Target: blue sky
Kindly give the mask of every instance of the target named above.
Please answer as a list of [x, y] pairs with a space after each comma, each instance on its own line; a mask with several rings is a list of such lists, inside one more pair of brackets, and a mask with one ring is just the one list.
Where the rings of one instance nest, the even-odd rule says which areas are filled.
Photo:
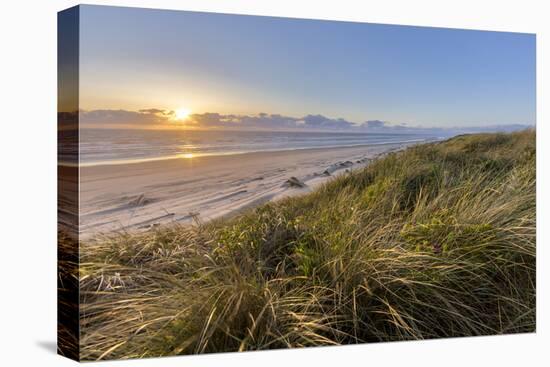
[[311, 114], [339, 118], [358, 123], [375, 119], [400, 124], [447, 127], [521, 123], [535, 124], [535, 35], [526, 34], [310, 20], [96, 6], [81, 6], [80, 102], [82, 108], [89, 110], [124, 110], [133, 111], [152, 108], [169, 111], [185, 108], [195, 114], [214, 113], [225, 115], [256, 115], [261, 112], [298, 118]]

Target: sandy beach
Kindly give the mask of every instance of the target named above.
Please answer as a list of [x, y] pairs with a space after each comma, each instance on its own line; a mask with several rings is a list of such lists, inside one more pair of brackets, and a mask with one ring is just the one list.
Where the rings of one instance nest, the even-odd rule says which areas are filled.
[[338, 175], [366, 166], [370, 160], [386, 152], [404, 148], [411, 143], [394, 143], [382, 145], [294, 150], [172, 159], [138, 163], [82, 167], [80, 171], [81, 188], [80, 195], [80, 236], [84, 239], [117, 231], [143, 231], [158, 225], [174, 222], [181, 223], [191, 223], [195, 220], [206, 221], [235, 213], [239, 211], [268, 201], [309, 192], [317, 186]]

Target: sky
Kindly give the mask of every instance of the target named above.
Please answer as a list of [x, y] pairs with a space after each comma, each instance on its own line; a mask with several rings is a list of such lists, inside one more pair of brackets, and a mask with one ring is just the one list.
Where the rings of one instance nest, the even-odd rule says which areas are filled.
[[333, 128], [349, 128], [364, 123], [430, 127], [455, 127], [517, 124], [535, 124], [535, 35], [526, 34], [297, 19], [114, 7], [80, 6], [80, 108], [86, 112], [85, 120], [97, 124], [123, 124], [149, 126], [173, 123], [182, 125], [212, 127], [240, 124], [253, 127], [310, 126]]

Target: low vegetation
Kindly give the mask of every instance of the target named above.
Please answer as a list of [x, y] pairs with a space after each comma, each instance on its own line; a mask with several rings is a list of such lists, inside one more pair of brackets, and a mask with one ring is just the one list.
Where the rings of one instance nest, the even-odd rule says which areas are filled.
[[81, 359], [88, 360], [251, 350], [528, 332], [535, 331], [535, 132], [526, 131], [517, 133], [458, 136], [445, 142], [421, 145], [377, 159], [365, 169], [333, 179], [313, 193], [265, 205], [233, 218], [192, 226], [159, 227], [143, 234], [125, 234], [80, 244]]

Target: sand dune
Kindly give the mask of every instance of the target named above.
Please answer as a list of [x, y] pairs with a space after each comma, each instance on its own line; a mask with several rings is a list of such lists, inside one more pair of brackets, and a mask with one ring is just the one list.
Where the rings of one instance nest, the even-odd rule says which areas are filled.
[[205, 221], [234, 213], [268, 201], [308, 192], [335, 176], [366, 166], [372, 158], [389, 151], [404, 148], [407, 144], [400, 143], [386, 145], [296, 150], [290, 151], [250, 153], [234, 155], [197, 157], [189, 159], [176, 159], [130, 164], [81, 167], [80, 218], [81, 238], [118, 231], [139, 231], [170, 222], [191, 223], [195, 220]]

